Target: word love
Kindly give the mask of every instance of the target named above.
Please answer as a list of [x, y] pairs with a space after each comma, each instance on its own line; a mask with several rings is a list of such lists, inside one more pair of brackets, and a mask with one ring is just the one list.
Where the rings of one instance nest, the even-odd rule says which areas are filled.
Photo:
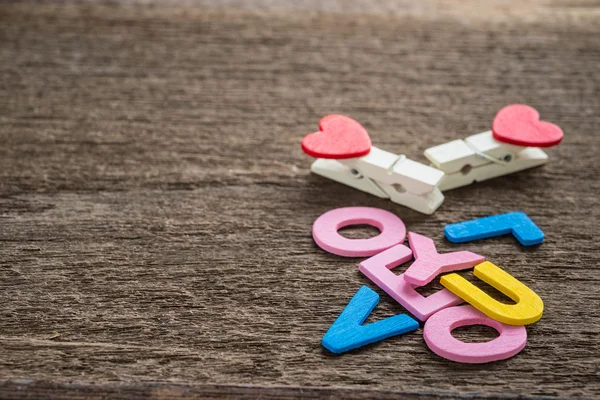
[[[359, 263], [359, 270], [418, 319], [425, 322], [423, 332], [426, 344], [437, 355], [453, 361], [467, 363], [484, 363], [509, 358], [520, 352], [526, 345], [527, 333], [524, 325], [539, 321], [543, 312], [543, 302], [536, 293], [502, 269], [488, 261], [483, 256], [467, 251], [461, 251], [439, 254], [432, 239], [413, 232], [408, 233], [409, 248], [403, 244], [407, 233], [403, 220], [386, 210], [364, 207], [349, 207], [332, 210], [320, 216], [313, 225], [313, 238], [318, 245], [327, 252], [346, 257], [371, 257]], [[362, 325], [380, 300], [378, 294], [364, 285], [354, 296], [324, 336], [322, 345], [333, 353], [341, 353], [394, 336], [417, 330], [420, 323], [408, 315], [402, 314], [369, 324]], [[446, 235], [451, 234], [456, 241], [490, 237], [510, 233], [529, 244], [542, 242], [544, 233], [523, 213], [509, 213], [446, 226]], [[516, 304], [502, 304], [456, 273], [445, 275], [440, 280], [445, 289], [427, 297], [420, 295], [414, 288], [428, 284], [440, 274], [474, 267], [474, 275], [512, 299]], [[500, 336], [486, 343], [465, 343], [453, 337], [451, 331], [457, 328], [472, 325], [487, 325], [497, 330]], [[367, 239], [348, 239], [337, 233], [340, 228], [366, 223], [380, 230], [380, 235]], [[413, 264], [398, 276], [391, 270], [415, 258]], [[460, 306], [465, 301], [470, 304]]]

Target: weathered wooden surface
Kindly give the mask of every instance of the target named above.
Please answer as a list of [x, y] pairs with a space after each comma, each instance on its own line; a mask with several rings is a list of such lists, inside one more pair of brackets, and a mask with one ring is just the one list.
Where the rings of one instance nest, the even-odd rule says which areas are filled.
[[[429, 2], [304, 2], [299, 5], [271, 1], [230, 2], [218, 7], [207, 1], [147, 5], [0, 3], [0, 378], [0, 397], [88, 397], [157, 398], [263, 396], [267, 398], [304, 397], [437, 397], [465, 395], [600, 397], [598, 206], [600, 99], [600, 3], [589, 1], [449, 3]], [[377, 206], [401, 215], [409, 229], [435, 238], [440, 252], [466, 248], [484, 255], [529, 285], [545, 300], [543, 320], [530, 327], [527, 349], [512, 359], [484, 366], [459, 365], [439, 358], [425, 347], [421, 330], [339, 356], [331, 355], [319, 345], [323, 334], [361, 284], [376, 288], [357, 271], [358, 260], [328, 255], [314, 245], [309, 231], [315, 218], [327, 210], [347, 205]], [[529, 103], [567, 132], [563, 144], [549, 151], [551, 162], [544, 167], [449, 192], [442, 208], [429, 217], [309, 174], [310, 159], [300, 151], [301, 136], [315, 130], [320, 116], [335, 112], [352, 116], [367, 127], [376, 146], [421, 160], [427, 147], [488, 129], [497, 109], [512, 102]], [[548, 240], [536, 249], [524, 249], [510, 236], [458, 246], [442, 239], [445, 223], [512, 210], [525, 210], [545, 232]], [[382, 300], [370, 321], [404, 311], [382, 292]], [[485, 339], [490, 331], [463, 330], [462, 338]]]

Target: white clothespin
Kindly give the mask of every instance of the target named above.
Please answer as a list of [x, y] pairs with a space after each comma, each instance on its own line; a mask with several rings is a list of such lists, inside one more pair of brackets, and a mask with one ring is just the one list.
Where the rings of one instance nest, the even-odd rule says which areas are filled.
[[464, 140], [456, 140], [427, 149], [424, 154], [436, 168], [442, 170], [446, 174], [439, 186], [440, 190], [445, 191], [504, 175], [545, 164], [548, 159], [547, 154], [539, 148], [531, 147], [520, 147], [500, 142], [493, 137], [492, 130], [468, 137]]
[[529, 106], [516, 104], [505, 107], [495, 116], [492, 131], [488, 131], [468, 137], [464, 140], [456, 140], [427, 149], [424, 153], [434, 167], [438, 168], [446, 174], [439, 186], [440, 190], [444, 191], [452, 189], [545, 164], [548, 159], [547, 154], [538, 147], [548, 147], [558, 144], [563, 136], [562, 130], [557, 126], [548, 122], [540, 121], [538, 112]]
[[303, 141], [303, 150], [308, 154], [318, 158], [311, 166], [312, 172], [382, 198], [388, 198], [394, 202], [426, 214], [432, 214], [442, 203], [445, 198], [437, 186], [444, 176], [442, 171], [411, 160], [402, 155], [391, 153], [372, 146], [364, 128], [350, 118], [338, 115], [332, 115], [322, 119], [320, 123], [321, 131], [307, 136]]

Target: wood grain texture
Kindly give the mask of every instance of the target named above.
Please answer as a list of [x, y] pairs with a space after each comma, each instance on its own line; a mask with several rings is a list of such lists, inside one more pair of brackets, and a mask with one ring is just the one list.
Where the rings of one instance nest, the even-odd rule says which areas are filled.
[[[0, 379], [0, 397], [80, 398], [291, 397], [415, 397], [544, 396], [592, 398], [600, 396], [598, 201], [600, 101], [600, 5], [597, 1], [467, 2], [276, 2], [206, 1], [99, 3], [0, 2]], [[459, 365], [437, 357], [425, 347], [422, 330], [334, 357], [319, 345], [322, 336], [361, 284], [373, 286], [357, 269], [359, 261], [326, 254], [311, 241], [311, 223], [324, 211], [343, 206], [372, 206], [395, 212], [411, 230], [434, 238], [439, 251], [472, 250], [502, 267], [538, 293], [546, 304], [543, 318], [528, 329], [528, 347], [513, 359], [483, 366]], [[430, 217], [310, 174], [310, 161], [300, 150], [301, 137], [316, 130], [319, 117], [336, 112], [357, 119], [369, 132], [375, 146], [425, 162], [425, 148], [489, 129], [495, 112], [508, 103], [529, 103], [566, 132], [563, 144], [548, 151], [551, 161], [546, 166], [447, 192], [445, 204]], [[443, 226], [448, 223], [522, 209], [544, 230], [547, 240], [537, 248], [522, 248], [512, 236], [458, 245], [443, 240]], [[381, 301], [369, 322], [404, 310], [380, 289]], [[491, 333], [470, 328], [459, 337], [480, 339]], [[437, 282], [421, 291], [426, 294], [442, 287]]]

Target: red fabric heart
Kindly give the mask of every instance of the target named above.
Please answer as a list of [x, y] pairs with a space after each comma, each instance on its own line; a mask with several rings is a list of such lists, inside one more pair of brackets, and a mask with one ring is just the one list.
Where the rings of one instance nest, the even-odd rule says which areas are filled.
[[551, 123], [539, 120], [539, 115], [538, 111], [529, 106], [521, 104], [514, 104], [502, 108], [497, 114], [494, 119], [492, 129], [494, 138], [503, 142], [515, 145], [527, 147], [550, 147], [559, 143], [563, 137], [563, 132], [559, 126]]
[[348, 117], [340, 115], [329, 115], [320, 119], [319, 126], [320, 131], [305, 136], [302, 142], [302, 148], [305, 153], [315, 158], [342, 159], [354, 158], [364, 156], [370, 152], [371, 145], [371, 141], [367, 132], [358, 122]]

